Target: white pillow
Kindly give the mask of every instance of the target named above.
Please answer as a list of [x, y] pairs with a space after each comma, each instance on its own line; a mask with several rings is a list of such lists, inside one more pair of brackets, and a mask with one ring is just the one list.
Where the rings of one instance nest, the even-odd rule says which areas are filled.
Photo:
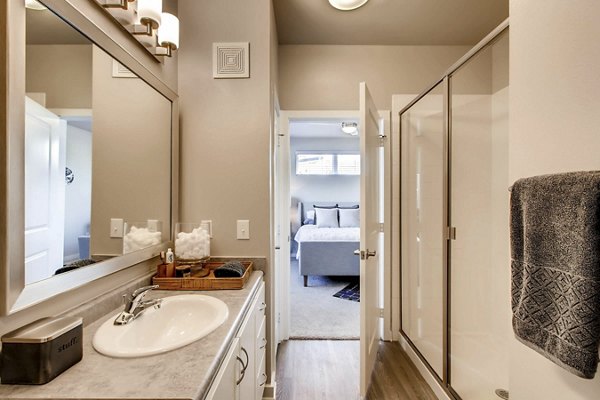
[[360, 209], [339, 209], [339, 227], [360, 227]]
[[334, 208], [333, 209], [329, 209], [315, 208], [316, 216], [316, 223], [318, 228], [339, 228], [338, 217], [338, 209]]

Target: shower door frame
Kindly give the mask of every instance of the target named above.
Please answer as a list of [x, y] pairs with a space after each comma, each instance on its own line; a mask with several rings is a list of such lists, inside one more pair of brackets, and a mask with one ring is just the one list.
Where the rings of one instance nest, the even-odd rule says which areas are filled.
[[[451, 224], [451, 201], [450, 197], [451, 179], [451, 153], [449, 147], [452, 142], [452, 127], [451, 76], [460, 68], [489, 46], [509, 28], [509, 19], [507, 18], [446, 71], [443, 75], [400, 110], [396, 121], [400, 135], [400, 159], [402, 159], [402, 144], [403, 140], [402, 121], [403, 114], [408, 111], [418, 102], [426, 96], [439, 85], [443, 85], [443, 172], [443, 213], [442, 218], [444, 237], [442, 260], [443, 264], [442, 322], [443, 326], [442, 373], [441, 378], [402, 328], [402, 270], [404, 258], [403, 254], [406, 246], [402, 240], [404, 235], [400, 233], [398, 249], [399, 253], [395, 258], [400, 262], [398, 307], [399, 313], [399, 334], [403, 338], [447, 395], [453, 400], [462, 400], [460, 396], [451, 386], [451, 367], [449, 363], [451, 346], [450, 333], [451, 310], [450, 306], [451, 298], [450, 276], [451, 272], [451, 242], [454, 238], [454, 230]], [[401, 206], [399, 230], [403, 230], [403, 206]], [[399, 187], [400, 191], [400, 198], [402, 202], [405, 189], [401, 180]], [[400, 181], [402, 178], [403, 160], [400, 164]]]

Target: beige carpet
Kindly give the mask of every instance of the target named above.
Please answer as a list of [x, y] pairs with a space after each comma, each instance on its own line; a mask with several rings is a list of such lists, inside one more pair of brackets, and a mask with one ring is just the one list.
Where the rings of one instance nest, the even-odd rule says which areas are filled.
[[356, 281], [359, 277], [325, 277], [313, 276], [309, 277], [308, 287], [303, 287], [303, 280], [298, 271], [298, 265], [296, 260], [291, 260], [291, 266], [290, 285], [291, 289], [290, 304], [291, 312], [290, 339], [357, 339], [360, 335], [360, 303], [333, 297], [333, 294], [340, 290], [350, 283], [352, 279]]

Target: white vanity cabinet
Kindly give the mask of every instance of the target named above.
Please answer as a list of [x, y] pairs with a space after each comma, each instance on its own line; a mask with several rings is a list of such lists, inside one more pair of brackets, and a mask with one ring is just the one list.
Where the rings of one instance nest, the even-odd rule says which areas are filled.
[[261, 400], [267, 377], [265, 369], [266, 337], [266, 320], [265, 285], [262, 281], [257, 292], [251, 304], [250, 309], [243, 321], [229, 349], [206, 398], [208, 400]]

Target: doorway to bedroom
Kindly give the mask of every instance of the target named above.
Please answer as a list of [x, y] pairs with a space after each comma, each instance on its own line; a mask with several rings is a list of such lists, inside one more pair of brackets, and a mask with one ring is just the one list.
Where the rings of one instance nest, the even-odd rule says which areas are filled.
[[289, 339], [360, 339], [360, 315], [359, 258], [353, 254], [360, 246], [360, 146], [358, 134], [358, 118], [356, 114], [352, 115], [330, 118], [307, 117], [290, 120], [289, 126], [290, 196], [290, 281], [289, 302], [290, 306]]

